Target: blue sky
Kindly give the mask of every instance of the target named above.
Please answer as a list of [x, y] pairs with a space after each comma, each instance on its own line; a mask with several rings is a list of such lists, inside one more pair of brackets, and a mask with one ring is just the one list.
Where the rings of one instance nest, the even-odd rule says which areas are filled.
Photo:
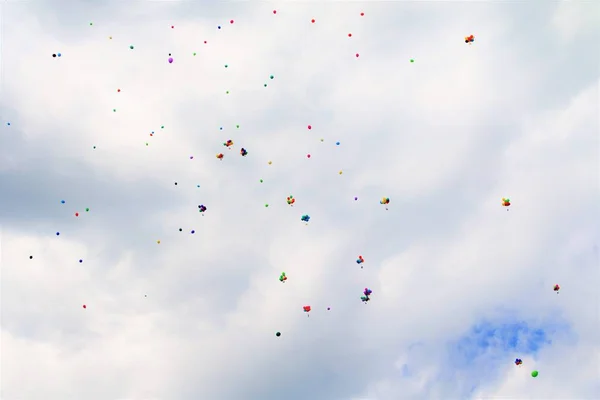
[[[1, 399], [5, 400], [70, 399], [360, 400], [521, 398], [540, 399], [600, 399], [598, 265], [599, 57], [595, 49], [600, 34], [599, 5], [581, 2], [511, 4], [474, 2], [280, 3], [103, 2], [99, 7], [80, 2], [2, 3], [2, 93], [0, 100]], [[362, 304], [359, 297], [366, 286], [373, 290], [370, 303]], [[510, 212], [500, 205], [503, 196], [511, 198]], [[235, 142], [231, 151], [222, 146], [228, 138]], [[289, 278], [284, 285], [277, 279], [283, 270]], [[312, 216], [308, 225], [299, 220], [303, 213]], [[292, 208], [285, 201], [290, 194], [297, 200]], [[389, 196], [388, 211], [378, 201]], [[475, 34], [472, 46], [462, 38]], [[363, 270], [354, 260], [363, 255]], [[311, 304], [310, 318], [301, 310]]]

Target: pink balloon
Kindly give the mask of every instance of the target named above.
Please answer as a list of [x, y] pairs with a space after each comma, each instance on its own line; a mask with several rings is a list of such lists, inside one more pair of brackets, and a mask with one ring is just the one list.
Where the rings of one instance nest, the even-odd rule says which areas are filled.
[[169, 57], [168, 62], [171, 63], [174, 61], [172, 57]]

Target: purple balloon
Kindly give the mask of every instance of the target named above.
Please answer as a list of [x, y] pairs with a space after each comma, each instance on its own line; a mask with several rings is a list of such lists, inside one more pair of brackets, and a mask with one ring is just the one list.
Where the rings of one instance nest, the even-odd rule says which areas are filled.
[[168, 60], [169, 63], [172, 63], [173, 62], [173, 58], [171, 57], [169, 57]]

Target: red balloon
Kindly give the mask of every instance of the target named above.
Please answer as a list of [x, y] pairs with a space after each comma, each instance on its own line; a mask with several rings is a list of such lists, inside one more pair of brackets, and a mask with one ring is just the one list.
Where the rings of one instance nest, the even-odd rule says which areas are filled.
[[273, 10], [273, 14], [276, 14], [278, 12], [275, 10]]
[[352, 34], [350, 33], [349, 32], [348, 37], [352, 37]]
[[78, 217], [79, 215], [78, 211], [77, 213], [76, 211], [75, 216]]
[[315, 23], [315, 19], [313, 19], [312, 18], [311, 23]]
[[307, 154], [307, 158], [310, 158], [312, 156], [309, 154]]
[[356, 55], [357, 59], [359, 57], [359, 53], [356, 53], [355, 57]]
[[234, 22], [234, 20], [230, 20], [230, 24], [233, 24]]
[[85, 309], [88, 307], [84, 304], [83, 307]]
[[312, 129], [312, 126], [310, 125], [309, 124], [307, 128], [310, 130]]
[[364, 12], [361, 12], [360, 15], [363, 16], [364, 16]]

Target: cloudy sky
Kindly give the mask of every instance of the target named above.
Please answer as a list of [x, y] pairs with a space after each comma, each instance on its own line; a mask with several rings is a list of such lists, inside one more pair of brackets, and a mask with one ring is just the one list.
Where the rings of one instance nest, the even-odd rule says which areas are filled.
[[[599, 73], [600, 5], [590, 2], [469, 3], [417, 2], [327, 3], [103, 2], [101, 6], [54, 2], [3, 2], [2, 7], [2, 85], [0, 110], [1, 334], [1, 400], [199, 400], [600, 399], [599, 270]], [[365, 286], [374, 291], [366, 305], [359, 299]], [[510, 212], [500, 204], [503, 196], [511, 199]], [[391, 198], [388, 210], [378, 202], [383, 196]], [[362, 270], [355, 261], [360, 254], [366, 259]], [[472, 46], [463, 41], [470, 33], [476, 36]], [[290, 194], [297, 200], [291, 208], [285, 201]], [[277, 279], [283, 270], [289, 279], [283, 284]], [[309, 317], [301, 310], [305, 304], [313, 307]], [[222, 144], [234, 140], [231, 151]]]

